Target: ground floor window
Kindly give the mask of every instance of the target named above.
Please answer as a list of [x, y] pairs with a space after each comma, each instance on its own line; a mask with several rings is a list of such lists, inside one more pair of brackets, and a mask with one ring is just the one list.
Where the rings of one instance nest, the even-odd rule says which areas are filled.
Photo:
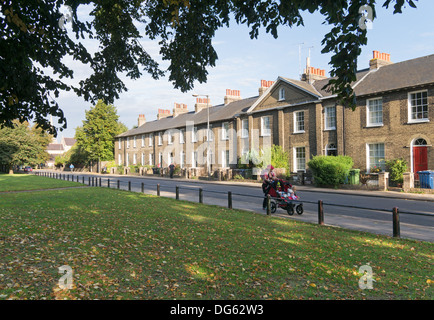
[[333, 144], [328, 144], [326, 148], [326, 155], [329, 156], [337, 156], [337, 149], [336, 145], [332, 143]]
[[304, 170], [306, 169], [306, 156], [305, 147], [296, 147], [295, 150], [295, 155], [294, 159], [295, 161], [294, 165], [295, 171]]
[[367, 168], [369, 172], [381, 171], [385, 170], [385, 152], [384, 143], [376, 143], [372, 144], [368, 144], [367, 147], [368, 161]]

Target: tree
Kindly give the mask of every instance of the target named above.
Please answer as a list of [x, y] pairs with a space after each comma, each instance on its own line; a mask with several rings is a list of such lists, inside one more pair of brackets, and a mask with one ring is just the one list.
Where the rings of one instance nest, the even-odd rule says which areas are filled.
[[[3, 0], [0, 4], [0, 69], [2, 73], [0, 79], [0, 124], [12, 126], [12, 120], [28, 121], [34, 119], [37, 124], [55, 134], [57, 129], [52, 127], [48, 120], [48, 115], [59, 116], [60, 130], [66, 128], [67, 122], [55, 99], [61, 91], [72, 91], [93, 103], [100, 99], [112, 104], [126, 88], [118, 75], [122, 73], [133, 79], [138, 79], [145, 71], [157, 80], [167, 72], [175, 87], [184, 92], [193, 88], [195, 81], [206, 82], [209, 67], [216, 66], [217, 54], [211, 43], [217, 29], [229, 25], [232, 16], [238, 24], [248, 24], [251, 38], [257, 38], [261, 27], [277, 38], [280, 25], [290, 27], [303, 25], [302, 11], [319, 12], [324, 16], [324, 22], [333, 26], [332, 32], [325, 34], [322, 53], [333, 53], [330, 63], [332, 67], [330, 74], [334, 78], [328, 87], [346, 105], [354, 107], [356, 98], [350, 84], [354, 80], [360, 48], [367, 43], [367, 30], [359, 27], [366, 18], [360, 10], [366, 4], [373, 10], [371, 19], [375, 18], [375, 0], [299, 0], [285, 1], [261, 0], [201, 1], [179, 0], [108, 0], [102, 1], [80, 0]], [[170, 61], [168, 69], [164, 72], [139, 43], [140, 34], [137, 24], [144, 25], [147, 37], [160, 42], [162, 59]], [[76, 60], [90, 66], [93, 72], [87, 79], [80, 81], [78, 86], [68, 84], [62, 79], [73, 78], [73, 71], [61, 61], [65, 56], [71, 56]], [[394, 4], [394, 13], [400, 13], [403, 6], [407, 3], [412, 7], [416, 7], [412, 0], [385, 0], [383, 6]], [[78, 7], [92, 5], [91, 21], [80, 21], [77, 14]], [[99, 50], [92, 55], [81, 42], [85, 37], [99, 41]], [[75, 33], [75, 41], [70, 38], [64, 27], [65, 23]], [[57, 77], [45, 75], [43, 68], [49, 68]], [[62, 16], [62, 4], [67, 6], [69, 13]]]
[[123, 127], [118, 121], [119, 116], [117, 114], [116, 108], [112, 105], [107, 105], [100, 99], [97, 104], [88, 111], [86, 111], [86, 118], [83, 122], [83, 126], [76, 129], [75, 137], [77, 141], [78, 151], [86, 154], [89, 161], [108, 161], [114, 159], [114, 137], [119, 134], [120, 134]]
[[13, 128], [6, 128], [0, 129], [0, 164], [4, 166], [11, 173], [13, 173], [12, 166], [25, 165], [35, 166], [46, 161], [49, 157], [49, 156], [45, 149], [50, 141], [48, 134], [42, 132], [34, 127], [30, 127], [27, 122], [21, 123], [17, 121], [13, 121]]

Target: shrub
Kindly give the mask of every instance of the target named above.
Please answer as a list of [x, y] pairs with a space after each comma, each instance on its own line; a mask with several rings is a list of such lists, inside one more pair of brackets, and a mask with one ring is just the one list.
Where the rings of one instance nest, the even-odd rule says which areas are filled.
[[124, 166], [122, 165], [118, 165], [117, 168], [117, 173], [122, 175], [124, 172]]
[[336, 187], [340, 184], [343, 184], [348, 176], [349, 172], [353, 165], [352, 158], [347, 156], [314, 156], [308, 163], [309, 168], [312, 170], [315, 184], [319, 186], [331, 186]]
[[402, 183], [403, 181], [403, 173], [407, 171], [407, 163], [408, 162], [401, 158], [399, 159], [395, 159], [386, 161], [386, 169], [389, 173], [389, 177], [390, 181], [397, 183]]

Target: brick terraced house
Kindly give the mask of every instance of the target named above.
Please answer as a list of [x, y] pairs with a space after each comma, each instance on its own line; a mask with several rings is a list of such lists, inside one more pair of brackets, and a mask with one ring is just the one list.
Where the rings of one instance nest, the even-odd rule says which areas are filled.
[[[160, 109], [156, 120], [147, 122], [143, 114], [138, 117], [138, 127], [117, 136], [115, 146], [115, 160], [118, 165], [129, 165], [165, 167], [174, 162], [187, 170], [195, 170], [195, 175], [205, 175], [207, 171], [207, 150], [209, 145], [209, 167], [211, 175], [218, 169], [235, 168], [238, 160], [244, 153], [254, 149], [258, 151], [273, 144], [282, 146], [290, 154], [290, 170], [294, 172], [307, 169], [307, 163], [314, 155], [347, 155], [353, 158], [355, 168], [368, 171], [374, 167], [385, 168], [384, 160], [403, 158], [409, 163], [409, 170], [414, 173], [423, 170], [434, 170], [434, 151], [432, 145], [434, 138], [434, 54], [393, 64], [389, 54], [374, 51], [368, 68], [358, 71], [356, 81], [351, 84], [357, 96], [357, 107], [354, 111], [337, 103], [336, 96], [322, 89], [329, 81], [323, 70], [310, 67], [309, 62], [300, 80], [279, 77], [274, 81], [261, 80], [258, 97], [241, 98], [240, 91], [227, 89], [223, 104], [213, 106], [208, 98], [197, 98], [194, 110], [189, 111], [186, 105], [175, 103], [173, 111]], [[207, 135], [208, 122], [210, 130]]]

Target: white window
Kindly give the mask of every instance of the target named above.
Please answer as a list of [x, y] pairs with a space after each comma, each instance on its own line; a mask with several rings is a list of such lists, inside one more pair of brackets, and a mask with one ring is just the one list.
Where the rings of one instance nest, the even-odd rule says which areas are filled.
[[123, 138], [119, 138], [118, 141], [118, 149], [120, 150], [121, 149], [122, 139]]
[[304, 170], [306, 169], [306, 156], [305, 147], [298, 147], [294, 148], [294, 158], [295, 162], [294, 165], [295, 171]]
[[228, 122], [224, 122], [223, 124], [222, 122], [222, 134], [221, 139], [224, 140], [229, 140], [229, 124]]
[[325, 130], [335, 130], [336, 128], [336, 107], [334, 106], [330, 107], [325, 107]]
[[193, 140], [190, 140], [194, 143], [197, 142], [198, 136], [197, 137], [198, 130], [197, 132], [197, 127], [193, 127], [192, 135], [191, 139]]
[[143, 152], [141, 155], [141, 165], [144, 166], [145, 164], [145, 155]]
[[118, 165], [122, 165], [122, 158], [121, 154], [118, 154]]
[[185, 152], [181, 151], [180, 154], [180, 167], [183, 168], [184, 168], [185, 162]]
[[126, 166], [129, 166], [129, 155], [127, 152], [126, 157]]
[[367, 169], [370, 173], [370, 171], [379, 169], [383, 171], [385, 168], [385, 154], [384, 143], [376, 143], [374, 144], [368, 144], [367, 147]]
[[382, 100], [381, 98], [379, 99], [373, 99], [367, 100], [367, 126], [379, 126], [383, 125], [383, 111]]
[[168, 162], [169, 164], [173, 164], [174, 162], [174, 156], [173, 152], [172, 152], [168, 154]]
[[141, 140], [141, 146], [144, 147], [145, 147], [145, 135], [142, 135]]
[[163, 166], [163, 154], [160, 152], [159, 151], [158, 158], [158, 162], [159, 160], [158, 166], [161, 167]]
[[229, 150], [223, 150], [222, 153], [222, 167], [224, 168], [229, 166], [230, 158]]
[[279, 101], [284, 100], [285, 100], [285, 90], [284, 88], [280, 88], [279, 93]]
[[158, 134], [158, 145], [162, 145], [163, 143], [162, 133], [160, 131]]
[[304, 112], [305, 111], [299, 111], [294, 113], [294, 133], [301, 133], [305, 132]]
[[127, 148], [131, 147], [130, 146], [129, 137], [125, 138], [127, 139]]
[[149, 135], [149, 145], [150, 147], [153, 146], [153, 140], [154, 138], [152, 133], [150, 134]]
[[180, 144], [184, 144], [185, 142], [184, 138], [185, 132], [185, 131], [186, 130], [183, 129], [179, 130], [179, 142]]
[[271, 117], [269, 116], [263, 116], [265, 117], [261, 117], [261, 136], [270, 136], [271, 134]]
[[168, 143], [169, 145], [173, 144], [174, 138], [174, 134], [170, 129], [167, 134], [168, 134]]
[[149, 155], [149, 165], [151, 165], [152, 167], [153, 163], [153, 155], [151, 152]]
[[137, 163], [137, 155], [135, 152], [133, 155], [133, 165], [136, 165]]
[[428, 113], [428, 100], [427, 91], [421, 91], [417, 92], [409, 93], [408, 101], [409, 105], [408, 109], [409, 115], [409, 122], [425, 122], [429, 120]]
[[212, 124], [209, 124], [209, 130], [207, 136], [207, 141], [213, 141], [214, 134], [212, 128]]
[[197, 156], [197, 152], [192, 152], [192, 167], [195, 168], [197, 167], [197, 162], [198, 158]]
[[136, 148], [136, 136], [134, 136], [133, 139], [133, 148]]
[[243, 119], [241, 123], [241, 128], [242, 132], [241, 133], [241, 138], [248, 138], [249, 134], [249, 126], [248, 119]]

